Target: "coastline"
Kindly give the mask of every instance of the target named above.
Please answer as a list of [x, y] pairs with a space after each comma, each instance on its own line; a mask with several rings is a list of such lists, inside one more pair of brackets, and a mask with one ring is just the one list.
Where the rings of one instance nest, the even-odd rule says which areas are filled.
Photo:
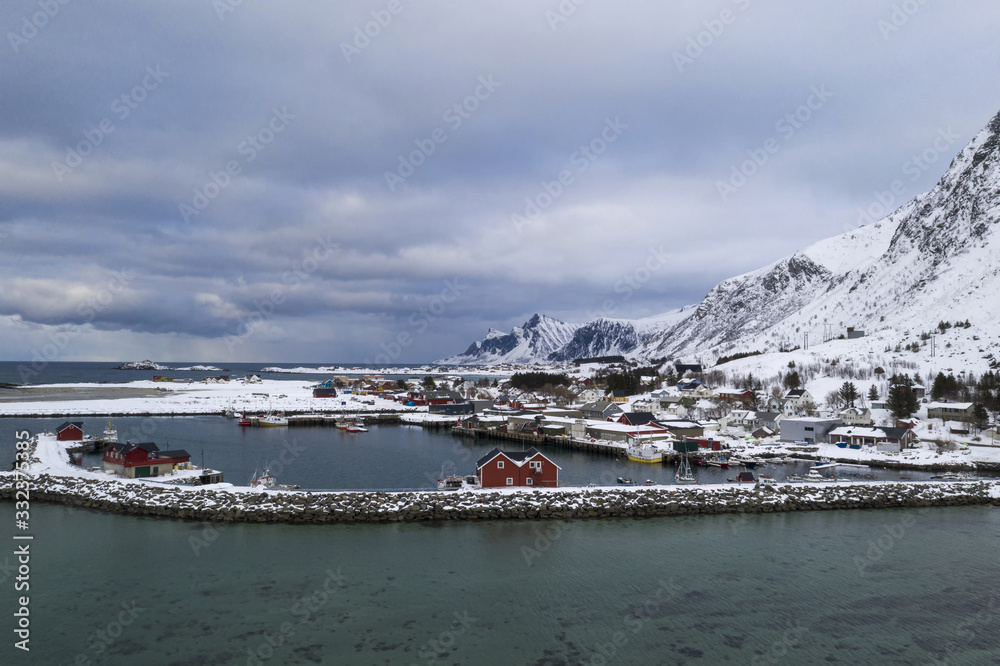
[[[773, 513], [799, 511], [925, 508], [976, 505], [1000, 505], [1000, 482], [978, 481], [956, 482], [868, 482], [828, 484], [787, 484], [766, 489], [718, 485], [701, 487], [569, 488], [523, 491], [345, 491], [339, 492], [226, 490], [209, 488], [194, 489], [44, 475], [30, 478], [32, 500], [127, 515], [200, 521], [263, 523], [373, 523], [472, 520], [548, 520], [644, 518], [672, 516]], [[0, 500], [14, 501], [14, 473], [0, 474]]]
[[1000, 479], [948, 482], [920, 481], [868, 481], [825, 483], [784, 483], [773, 486], [735, 487], [731, 485], [603, 487], [566, 487], [547, 489], [488, 489], [469, 491], [310, 491], [264, 490], [221, 484], [202, 486], [177, 485], [138, 479], [119, 479], [73, 466], [65, 454], [65, 444], [46, 434], [31, 438], [27, 452], [29, 464], [17, 472], [0, 472], [0, 500], [15, 501], [17, 482], [29, 481], [30, 499], [127, 515], [207, 521], [271, 523], [366, 523], [462, 520], [525, 520], [653, 517], [851, 509], [881, 509], [1000, 504]]

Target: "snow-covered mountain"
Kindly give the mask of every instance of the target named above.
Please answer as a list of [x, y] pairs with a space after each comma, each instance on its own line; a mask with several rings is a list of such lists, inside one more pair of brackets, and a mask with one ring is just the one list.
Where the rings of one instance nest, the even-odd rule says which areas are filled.
[[509, 335], [491, 328], [484, 339], [473, 343], [464, 353], [437, 361], [443, 364], [457, 364], [474, 365], [503, 363], [542, 363], [552, 361], [568, 361], [578, 358], [633, 354], [650, 334], [677, 323], [689, 312], [690, 308], [652, 317], [634, 320], [599, 318], [585, 324], [566, 323], [537, 313], [522, 326], [513, 328]]
[[982, 359], [997, 351], [1000, 309], [1000, 113], [954, 159], [946, 173], [932, 190], [915, 198], [880, 221], [819, 242], [756, 271], [725, 280], [711, 290], [700, 304], [644, 320], [597, 319], [586, 324], [566, 324], [537, 316], [530, 321], [556, 322], [535, 333], [531, 322], [507, 335], [494, 331], [450, 362], [545, 361], [622, 353], [640, 359], [698, 359], [711, 365], [719, 355], [754, 351], [771, 352], [842, 336], [850, 326], [866, 332], [866, 338], [855, 346], [860, 354], [883, 353], [887, 347], [917, 341], [941, 322], [969, 321], [971, 326], [959, 346], [938, 353]]
[[536, 313], [523, 326], [515, 327], [507, 334], [491, 328], [483, 340], [472, 343], [466, 352], [438, 361], [447, 364], [491, 364], [504, 362], [517, 363], [543, 362], [552, 354], [564, 348], [572, 339], [580, 324], [570, 324]]
[[995, 340], [1000, 320], [1000, 131], [1000, 113], [954, 159], [945, 175], [931, 191], [915, 198], [881, 221], [822, 241], [759, 270], [724, 281], [712, 289], [690, 317], [649, 337], [638, 353], [648, 357], [693, 355], [758, 350], [767, 352], [804, 343], [806, 334], [812, 344], [844, 334], [851, 326], [895, 343], [919, 340], [919, 334], [933, 330], [940, 321], [969, 320], [978, 335]]

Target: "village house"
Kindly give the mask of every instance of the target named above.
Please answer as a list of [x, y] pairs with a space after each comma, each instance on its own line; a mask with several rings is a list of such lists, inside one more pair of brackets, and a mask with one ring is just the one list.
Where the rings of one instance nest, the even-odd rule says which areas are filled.
[[626, 392], [621, 390], [614, 390], [609, 393], [606, 399], [611, 402], [618, 404], [623, 404], [628, 402], [628, 396]]
[[495, 448], [478, 460], [476, 466], [476, 473], [482, 488], [511, 487], [557, 487], [560, 467], [533, 447], [526, 451], [505, 451]]
[[746, 390], [723, 388], [715, 389], [715, 398], [721, 402], [736, 403], [743, 402], [752, 403], [754, 399], [754, 393], [750, 390]]
[[683, 364], [676, 361], [674, 365], [676, 376], [682, 377], [689, 372], [696, 374], [703, 372], [701, 364]]
[[580, 410], [584, 418], [591, 419], [602, 420], [617, 419], [619, 415], [624, 411], [616, 404], [606, 401], [597, 401], [581, 405]]
[[974, 419], [974, 403], [966, 402], [956, 402], [952, 403], [942, 402], [930, 402], [926, 404], [927, 410], [927, 415], [929, 419], [940, 419], [946, 421], [963, 421], [968, 422]]
[[185, 450], [178, 450], [160, 451], [155, 442], [134, 444], [127, 442], [113, 444], [105, 453], [103, 457], [103, 465], [105, 470], [127, 478], [138, 478], [155, 477], [172, 473], [174, 466], [189, 462], [190, 456]]
[[56, 428], [57, 441], [79, 441], [83, 440], [84, 436], [82, 429], [83, 422], [64, 422]]
[[631, 403], [632, 410], [638, 412], [655, 412], [660, 408], [660, 404], [658, 401], [647, 399], [640, 400], [636, 400]]
[[646, 425], [655, 420], [655, 418], [653, 414], [649, 412], [628, 412], [620, 415], [616, 422], [631, 425]]
[[584, 403], [595, 402], [602, 400], [604, 396], [604, 392], [594, 388], [590, 387], [584, 389], [577, 394], [577, 398], [579, 401]]
[[875, 446], [881, 451], [901, 451], [912, 446], [915, 441], [916, 437], [911, 429], [903, 428], [860, 426], [844, 426], [836, 427], [827, 434], [831, 443], [843, 443], [856, 446]]
[[744, 432], [749, 433], [762, 427], [768, 428], [773, 432], [777, 432], [779, 428], [779, 423], [783, 416], [778, 413], [765, 411], [761, 412], [749, 410], [733, 410], [730, 414], [720, 420], [720, 425], [726, 429], [735, 428], [742, 428]]
[[797, 389], [791, 389], [787, 391], [784, 397], [783, 413], [787, 416], [796, 415], [801, 415], [805, 413], [805, 407], [807, 403], [816, 404], [812, 395], [806, 389], [801, 388]]
[[700, 398], [712, 397], [715, 393], [709, 387], [699, 380], [683, 380], [677, 384], [677, 388], [681, 391], [682, 396]]
[[869, 426], [874, 424], [874, 420], [872, 417], [871, 410], [867, 408], [848, 407], [840, 412], [839, 416], [842, 422], [846, 425], [854, 425]]

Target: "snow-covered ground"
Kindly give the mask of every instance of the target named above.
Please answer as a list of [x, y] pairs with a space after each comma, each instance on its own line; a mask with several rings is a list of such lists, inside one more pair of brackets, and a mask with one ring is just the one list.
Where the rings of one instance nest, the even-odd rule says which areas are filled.
[[470, 376], [509, 377], [513, 371], [508, 368], [504, 368], [488, 366], [463, 366], [430, 365], [419, 367], [388, 367], [375, 369], [350, 366], [332, 366], [287, 368], [272, 366], [262, 368], [259, 372], [297, 374], [340, 375], [357, 376], [384, 375], [416, 377], [433, 376], [448, 376], [461, 377]]
[[[55, 393], [62, 389], [71, 389], [85, 397], [67, 399], [30, 398], [24, 401], [8, 400], [0, 402], [0, 416], [93, 415], [221, 414], [227, 409], [246, 410], [248, 414], [272, 409], [276, 411], [308, 413], [355, 411], [412, 411], [420, 409], [371, 395], [365, 396], [341, 395], [335, 398], [313, 398], [311, 382], [296, 380], [264, 380], [260, 383], [248, 384], [238, 381], [215, 383], [192, 383], [158, 382], [144, 380], [121, 384], [46, 384], [44, 390]], [[156, 394], [125, 397], [109, 397], [118, 389], [145, 389]], [[92, 391], [97, 398], [87, 399], [86, 391]]]

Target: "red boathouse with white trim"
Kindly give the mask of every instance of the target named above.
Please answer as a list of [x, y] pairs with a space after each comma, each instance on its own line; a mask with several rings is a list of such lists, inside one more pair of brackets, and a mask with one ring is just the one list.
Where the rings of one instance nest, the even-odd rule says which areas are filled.
[[557, 487], [560, 467], [534, 448], [523, 451], [502, 451], [498, 448], [495, 448], [477, 461], [476, 473], [483, 488], [510, 487]]

